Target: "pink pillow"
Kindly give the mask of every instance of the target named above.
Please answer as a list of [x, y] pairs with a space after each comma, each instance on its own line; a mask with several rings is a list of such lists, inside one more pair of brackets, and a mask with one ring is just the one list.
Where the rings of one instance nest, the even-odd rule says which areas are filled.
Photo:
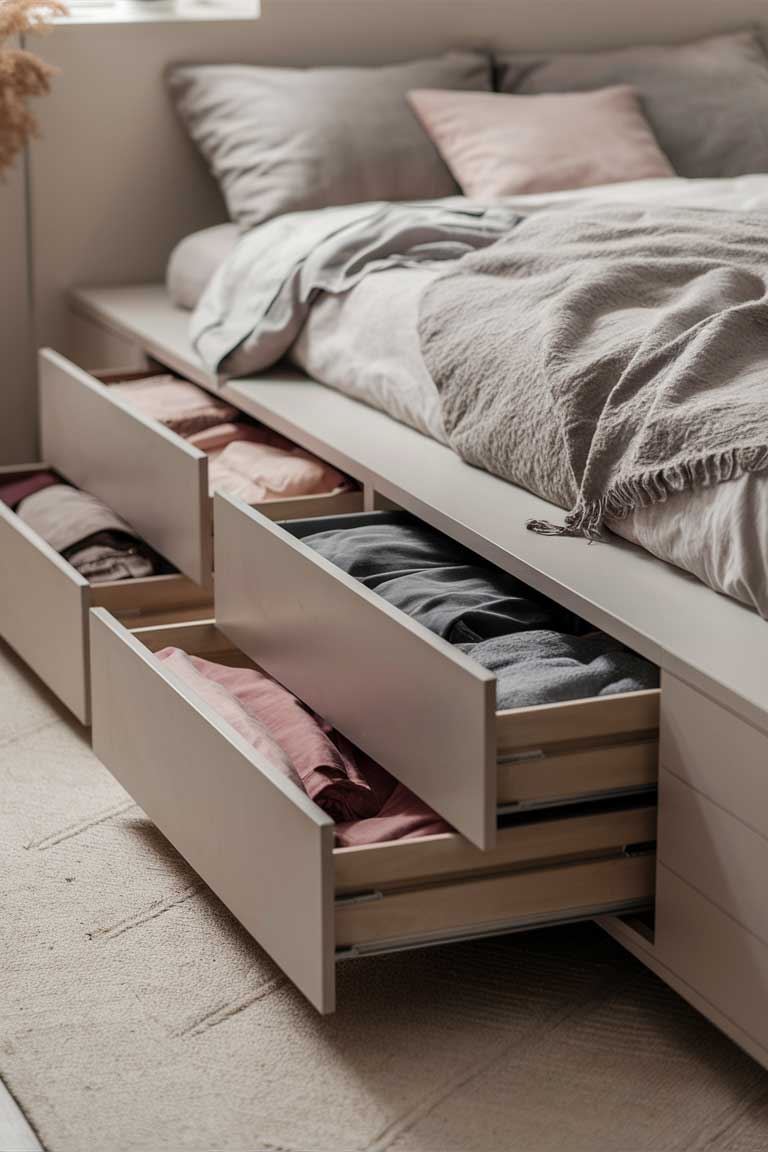
[[412, 90], [407, 94], [411, 105], [468, 198], [491, 199], [522, 193], [546, 192], [649, 178], [675, 176], [675, 171], [660, 148], [642, 111], [634, 89], [623, 85], [588, 92], [517, 95], [429, 89]]

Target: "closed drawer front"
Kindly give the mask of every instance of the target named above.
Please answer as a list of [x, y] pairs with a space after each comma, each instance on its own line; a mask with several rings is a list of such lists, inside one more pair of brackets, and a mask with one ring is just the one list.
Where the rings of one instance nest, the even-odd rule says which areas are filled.
[[[210, 612], [210, 602], [205, 592], [182, 576], [162, 576], [139, 580], [91, 585], [13, 512], [0, 502], [0, 634], [82, 723], [90, 722], [88, 632], [90, 607], [104, 604], [121, 619], [139, 621], [186, 619]], [[16, 476], [20, 470], [16, 467], [0, 469], [5, 477]], [[44, 466], [37, 464], [29, 468], [35, 471]]]
[[641, 692], [496, 713], [494, 677], [454, 647], [435, 636], [302, 543], [301, 534], [364, 522], [378, 515], [277, 525], [236, 500], [216, 497], [216, 620], [229, 639], [395, 774], [476, 845], [489, 848], [494, 842], [497, 812], [572, 802], [578, 799], [623, 795], [655, 786], [657, 776], [658, 691]]
[[739, 924], [684, 880], [659, 863], [657, 879], [655, 933], [655, 956], [740, 1029], [764, 1048], [768, 1047], [768, 947], [755, 935]]
[[660, 735], [660, 762], [678, 777], [763, 835], [768, 837], [768, 735], [665, 672], [662, 681], [663, 701]]
[[768, 840], [662, 767], [660, 772], [658, 854], [664, 864], [768, 945], [768, 902], [766, 898], [766, 877], [768, 873]]
[[[47, 462], [75, 486], [92, 493], [126, 519], [141, 536], [189, 578], [202, 585], [210, 586], [212, 571], [212, 503], [209, 494], [207, 457], [204, 453], [154, 420], [148, 419], [123, 401], [109, 386], [110, 382], [126, 379], [126, 372], [89, 374], [51, 350], [40, 352], [40, 413], [42, 448]], [[284, 519], [318, 514], [336, 514], [356, 511], [362, 507], [362, 492], [344, 490], [324, 495], [281, 500], [260, 505], [268, 516]], [[155, 374], [157, 369], [131, 373], [132, 380]]]
[[648, 905], [653, 892], [655, 807], [640, 804], [622, 809], [570, 810], [569, 815], [533, 814], [501, 830], [495, 849], [483, 853], [456, 834], [334, 850], [333, 822], [166, 669], [153, 653], [169, 644], [216, 661], [243, 663], [245, 658], [211, 622], [128, 631], [102, 609], [92, 613], [94, 750], [185, 858], [307, 996], [322, 1012], [334, 1009], [336, 959], [351, 955], [392, 950], [469, 935], [480, 935]]

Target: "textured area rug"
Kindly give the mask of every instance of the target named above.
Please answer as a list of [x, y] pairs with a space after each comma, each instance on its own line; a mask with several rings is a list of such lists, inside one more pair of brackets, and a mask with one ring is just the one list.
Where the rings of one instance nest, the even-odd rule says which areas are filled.
[[178, 1150], [257, 1152], [565, 1152], [762, 1152], [768, 1145], [768, 1075], [598, 929], [585, 925], [343, 964], [339, 970], [339, 1012], [320, 1018], [182, 861], [92, 755], [86, 737], [5, 648], [0, 653], [0, 1075], [51, 1152]]

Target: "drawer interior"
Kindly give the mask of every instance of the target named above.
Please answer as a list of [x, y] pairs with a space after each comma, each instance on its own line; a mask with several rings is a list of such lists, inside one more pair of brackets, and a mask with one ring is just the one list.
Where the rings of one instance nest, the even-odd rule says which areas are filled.
[[[348, 478], [348, 483], [328, 493], [289, 497], [257, 502], [251, 505], [262, 511], [265, 516], [276, 521], [351, 514], [361, 512], [363, 508], [363, 491]], [[161, 365], [157, 364], [151, 369], [125, 371], [115, 370], [95, 370], [92, 374], [97, 380], [108, 387], [113, 384], [144, 380], [159, 374], [175, 374]], [[210, 521], [211, 531], [215, 527], [211, 511]], [[184, 437], [178, 437], [182, 445], [187, 444]]]
[[221, 497], [216, 503], [217, 545], [216, 617], [222, 631], [277, 678], [389, 769], [480, 848], [492, 847], [499, 814], [653, 791], [657, 778], [659, 691], [655, 690], [609, 695], [497, 712], [494, 675], [305, 545], [302, 538], [315, 532], [355, 526], [403, 514], [384, 512], [273, 524], [236, 501]]
[[[335, 849], [331, 821], [298, 789], [251, 749], [151, 655], [169, 644], [220, 663], [251, 667], [251, 658], [231, 644], [212, 621], [127, 631], [104, 611], [93, 612], [94, 746], [101, 758], [172, 842], [319, 1008], [330, 1011], [333, 1001], [332, 960], [648, 907], [654, 886], [655, 804], [646, 800], [600, 803], [503, 817], [494, 849], [483, 852], [455, 833]], [[309, 899], [313, 904], [303, 921], [296, 915]], [[131, 699], [142, 712], [131, 716], [124, 699]], [[270, 880], [259, 870], [268, 851]], [[310, 860], [311, 876], [299, 872], [302, 860]]]

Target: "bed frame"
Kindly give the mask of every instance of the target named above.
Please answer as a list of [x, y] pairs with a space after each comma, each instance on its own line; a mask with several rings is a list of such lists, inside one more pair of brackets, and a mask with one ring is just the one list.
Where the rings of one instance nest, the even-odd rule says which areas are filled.
[[[541, 500], [465, 464], [449, 450], [383, 415], [297, 374], [274, 373], [226, 384], [225, 398], [361, 481], [368, 506], [393, 504], [412, 512], [637, 649], [662, 669], [659, 816], [655, 928], [607, 918], [604, 927], [759, 1061], [768, 1067], [768, 905], [763, 895], [768, 859], [768, 627], [754, 613], [621, 541], [608, 545], [536, 536], [525, 530], [526, 519], [560, 515]], [[182, 234], [222, 219], [219, 198], [166, 105], [159, 77], [169, 59], [241, 59], [271, 62], [380, 61], [461, 45], [584, 47], [642, 39], [675, 39], [737, 26], [763, 14], [760, 0], [732, 3], [721, 19], [694, 0], [614, 7], [607, 27], [599, 0], [583, 0], [580, 21], [574, 19], [575, 1], [499, 3], [404, 0], [400, 19], [385, 0], [342, 2], [275, 0], [255, 24], [187, 28], [180, 46], [178, 25], [150, 30], [62, 27], [44, 50], [65, 69], [56, 98], [45, 108], [45, 141], [33, 150], [31, 173], [38, 342], [50, 343], [86, 367], [137, 367], [156, 360], [208, 388], [216, 386], [195, 355], [187, 336], [187, 315], [171, 307], [159, 282], [170, 247]], [[87, 98], [83, 74], [93, 74], [111, 76], [108, 110]], [[81, 161], [64, 163], [76, 125], [91, 147]], [[129, 287], [79, 288], [83, 284], [123, 284]], [[121, 148], [114, 148], [114, 124], [120, 124]]]

